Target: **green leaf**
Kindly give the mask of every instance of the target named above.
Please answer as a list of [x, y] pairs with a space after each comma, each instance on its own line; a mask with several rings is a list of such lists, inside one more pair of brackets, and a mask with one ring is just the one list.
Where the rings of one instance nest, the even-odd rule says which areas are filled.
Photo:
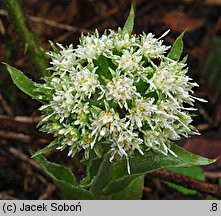
[[140, 81], [136, 83], [135, 84], [137, 91], [143, 95], [144, 95], [148, 88], [149, 88], [150, 84], [146, 82], [141, 79], [140, 80]]
[[159, 98], [158, 94], [160, 94], [154, 91], [151, 92], [148, 92], [146, 95], [147, 98], [154, 98], [154, 102], [155, 104], [158, 100]]
[[120, 191], [120, 192], [112, 194], [111, 199], [114, 200], [139, 200], [141, 199], [144, 185], [144, 177], [145, 176], [141, 175], [132, 180], [127, 187]]
[[207, 165], [216, 161], [214, 160], [208, 159], [191, 153], [186, 151], [175, 144], [171, 144], [171, 150], [178, 156], [176, 157], [170, 154], [166, 155], [161, 154], [157, 152], [150, 151], [143, 155], [137, 154], [134, 158], [130, 159], [130, 168], [132, 174], [128, 175], [127, 170], [127, 163], [125, 158], [116, 163], [113, 170], [113, 176], [112, 180], [104, 189], [104, 194], [108, 195], [114, 192], [118, 192], [124, 188], [135, 178], [140, 175], [151, 172], [158, 169], [173, 167], [187, 167]]
[[205, 199], [208, 200], [217, 200], [217, 198], [210, 195], [207, 195]]
[[169, 58], [176, 61], [179, 61], [182, 53], [183, 51], [183, 37], [185, 32], [183, 32], [175, 41], [170, 51], [167, 56]]
[[[191, 167], [187, 168], [169, 168], [168, 170], [181, 174], [192, 177], [199, 180], [205, 181], [205, 177], [203, 171], [200, 167]], [[197, 194], [197, 192], [196, 190], [188, 189], [182, 186], [174, 184], [175, 183], [169, 183], [171, 182], [164, 181], [164, 183], [180, 192], [186, 195], [193, 195]]]
[[46, 160], [46, 158], [41, 155], [34, 157], [34, 160], [40, 164], [48, 175], [52, 178], [58, 180], [62, 180], [70, 184], [77, 185], [77, 182], [74, 175], [73, 174], [70, 169], [62, 165], [50, 162]]
[[[102, 140], [96, 144], [96, 146], [97, 150], [91, 151], [88, 159], [87, 160], [85, 159], [81, 160], [81, 164], [82, 162], [86, 167], [86, 177], [79, 183], [84, 187], [88, 187], [92, 184], [91, 183], [98, 173], [99, 172], [100, 172], [101, 163], [103, 162], [104, 158], [105, 155], [109, 153], [108, 152], [110, 148], [110, 144], [106, 143], [105, 144]], [[99, 153], [95, 151], [97, 151], [98, 149]], [[94, 185], [94, 182], [93, 183]]]
[[102, 162], [102, 159], [100, 158], [97, 159], [89, 161], [91, 162], [87, 165], [87, 171], [86, 169], [87, 176], [89, 176], [91, 180], [97, 175], [99, 168]]
[[57, 53], [61, 52], [60, 51], [53, 42], [49, 40], [49, 42], [52, 48], [53, 52]]
[[103, 188], [108, 184], [111, 179], [112, 175], [112, 169], [113, 163], [110, 162], [110, 153], [109, 153], [105, 155], [103, 160], [101, 163], [97, 174], [93, 179], [91, 183], [90, 192], [94, 195], [95, 199], [104, 199], [106, 198], [102, 196], [103, 194]]
[[134, 12], [134, 8], [132, 3], [129, 15], [127, 19], [123, 28], [123, 34], [129, 33], [127, 34], [131, 35], [133, 30], [134, 24], [134, 19], [135, 17]]
[[26, 76], [19, 70], [7, 64], [5, 64], [7, 69], [10, 74], [13, 81], [16, 86], [26, 94], [39, 101], [42, 102], [41, 99], [42, 97], [40, 93], [36, 91], [37, 87], [37, 83], [34, 82]]
[[41, 155], [48, 152], [53, 150], [57, 148], [59, 146], [60, 142], [59, 141], [55, 139], [54, 141], [53, 141], [48, 145], [44, 148], [39, 150], [32, 155], [32, 158], [37, 157], [35, 156]]
[[85, 188], [89, 188], [93, 179], [97, 174], [101, 163], [102, 161], [102, 160], [100, 157], [99, 159], [89, 160], [86, 164], [86, 177], [81, 180], [80, 182], [80, 186]]
[[104, 77], [106, 79], [107, 79], [111, 80], [112, 78], [111, 72], [110, 72], [109, 68], [116, 69], [116, 65], [114, 65], [114, 64], [111, 60], [111, 59], [105, 57], [105, 56], [101, 56], [96, 60], [94, 60], [94, 63], [95, 67], [98, 66], [98, 69], [96, 70], [96, 74], [98, 74], [100, 79], [99, 81], [103, 84], [105, 84], [105, 80], [101, 78]]
[[54, 179], [54, 181], [57, 186], [63, 193], [66, 199], [73, 200], [93, 200], [94, 198], [92, 194], [87, 190], [82, 188], [79, 186], [72, 185], [67, 183], [63, 181], [55, 181]]
[[[188, 165], [187, 167], [197, 166], [201, 166], [208, 165], [212, 163], [216, 162], [217, 159], [211, 159], [205, 158], [195, 154], [189, 152], [175, 144], [171, 144], [171, 150], [176, 154], [178, 159], [180, 160], [188, 163]], [[181, 166], [184, 167], [186, 166]]]
[[61, 165], [47, 161], [42, 155], [39, 155], [34, 158], [35, 161], [40, 164], [46, 173], [52, 178], [55, 183], [65, 195], [66, 199], [93, 199], [93, 195], [88, 191], [80, 187], [77, 182], [74, 175], [73, 174], [70, 169], [62, 165]]

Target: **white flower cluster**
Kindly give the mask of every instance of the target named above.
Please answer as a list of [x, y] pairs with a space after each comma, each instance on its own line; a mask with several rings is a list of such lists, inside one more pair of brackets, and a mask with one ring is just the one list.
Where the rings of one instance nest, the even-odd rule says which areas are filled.
[[[40, 108], [42, 115], [41, 125], [42, 130], [53, 134], [60, 144], [59, 149], [69, 148], [69, 155], [73, 156], [83, 148], [87, 157], [91, 149], [98, 153], [98, 146], [105, 146], [109, 145], [112, 152], [112, 160], [116, 155], [129, 157], [136, 150], [142, 154], [151, 149], [166, 154], [171, 153], [175, 155], [170, 149], [170, 143], [188, 135], [198, 133], [194, 127], [190, 125], [192, 120], [187, 110], [195, 110], [191, 107], [196, 98], [191, 95], [193, 86], [198, 86], [186, 75], [187, 69], [184, 61], [178, 62], [168, 58], [165, 54], [170, 47], [163, 45], [161, 39], [165, 34], [158, 39], [152, 34], [130, 35], [119, 29], [116, 33], [110, 29], [100, 36], [96, 30], [92, 35], [81, 36], [80, 43], [75, 50], [71, 44], [66, 48], [59, 44], [59, 49], [48, 53], [51, 57], [51, 63], [53, 72], [50, 77], [45, 78], [45, 83], [40, 86], [42, 92], [45, 92], [45, 104]], [[189, 108], [183, 106], [188, 104]]]

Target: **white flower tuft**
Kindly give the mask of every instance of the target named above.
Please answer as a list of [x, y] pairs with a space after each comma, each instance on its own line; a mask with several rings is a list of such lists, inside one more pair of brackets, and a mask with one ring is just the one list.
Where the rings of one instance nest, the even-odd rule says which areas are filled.
[[62, 150], [68, 147], [70, 156], [84, 149], [86, 158], [92, 149], [98, 154], [98, 146], [108, 147], [112, 152], [111, 161], [117, 155], [128, 159], [136, 151], [142, 154], [151, 149], [166, 155], [169, 153], [175, 155], [170, 148], [171, 142], [198, 132], [191, 124], [192, 120], [188, 112], [194, 110], [193, 105], [194, 100], [203, 100], [190, 95], [193, 93], [192, 88], [197, 85], [186, 75], [188, 70], [185, 63], [172, 60], [164, 55], [170, 47], [163, 45], [162, 39], [168, 32], [157, 38], [152, 34], [130, 35], [118, 28], [118, 33], [110, 30], [100, 36], [97, 29], [94, 34], [82, 35], [80, 39], [80, 43], [75, 50], [71, 44], [66, 48], [59, 44], [60, 50], [49, 52], [53, 72], [51, 76], [45, 78], [45, 83], [39, 86], [39, 91], [44, 92], [44, 99], [47, 103], [41, 107], [42, 117], [40, 124], [43, 131], [53, 134], [61, 145], [57, 148]]
[[136, 99], [136, 98], [140, 96], [140, 92], [139, 94], [136, 90], [136, 88], [133, 84], [133, 80], [132, 80], [127, 77], [123, 76], [118, 76], [120, 77], [114, 77], [111, 82], [107, 82], [106, 87], [105, 96], [106, 94], [106, 99], [109, 101], [113, 100], [115, 102], [119, 104], [120, 108], [126, 107], [124, 108], [128, 109], [128, 106], [127, 101]]

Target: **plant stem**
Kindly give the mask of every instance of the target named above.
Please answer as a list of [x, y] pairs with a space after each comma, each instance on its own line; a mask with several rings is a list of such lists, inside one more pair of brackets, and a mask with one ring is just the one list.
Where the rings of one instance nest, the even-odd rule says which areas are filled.
[[40, 46], [35, 36], [28, 29], [26, 25], [26, 18], [24, 13], [18, 0], [3, 0], [4, 3], [8, 12], [8, 14], [12, 23], [14, 27], [18, 33], [25, 47], [25, 50], [27, 50], [30, 57], [34, 64], [39, 75], [43, 76], [47, 75], [47, 71], [46, 68], [48, 67], [45, 53], [41, 50]]
[[220, 186], [199, 180], [196, 179], [191, 177], [180, 174], [163, 169], [161, 169], [148, 174], [146, 175], [149, 176], [154, 177], [171, 182], [185, 187], [187, 188], [196, 190], [203, 193], [209, 194], [215, 197], [220, 198], [221, 198], [221, 186]]

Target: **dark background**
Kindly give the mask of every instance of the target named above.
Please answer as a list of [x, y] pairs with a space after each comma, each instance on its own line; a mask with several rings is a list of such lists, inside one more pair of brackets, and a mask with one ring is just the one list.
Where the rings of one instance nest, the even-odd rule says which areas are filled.
[[[221, 90], [221, 0], [146, 0], [134, 1], [136, 16], [134, 34], [153, 32], [158, 37], [167, 30], [172, 29], [165, 39], [165, 43], [171, 45], [179, 34], [186, 30], [184, 40], [185, 48], [183, 56], [188, 55], [189, 76], [199, 83], [200, 87], [195, 90], [195, 96], [202, 97], [208, 100], [207, 104], [195, 103], [199, 111], [198, 116], [194, 118], [194, 124], [202, 135], [180, 141], [179, 144], [188, 150], [206, 157], [214, 158], [221, 156], [221, 100], [220, 96]], [[37, 164], [30, 159], [30, 149], [36, 150], [50, 142], [51, 137], [39, 132], [35, 127], [39, 119], [39, 112], [37, 111], [39, 104], [18, 90], [13, 84], [3, 65], [0, 65], [0, 199], [62, 199], [63, 197]], [[82, 31], [89, 32], [96, 28], [101, 32], [106, 28], [115, 29], [119, 26], [123, 26], [129, 11], [131, 1], [127, 0], [118, 1], [114, 0], [99, 1], [93, 0], [20, 0], [21, 5], [27, 17], [27, 24], [30, 30], [35, 34], [44, 50], [50, 50], [49, 40], [65, 44], [78, 44], [78, 39]], [[16, 31], [10, 22], [4, 5], [0, 1], [0, 62], [6, 62], [23, 71], [26, 75], [34, 80], [39, 82], [39, 77]], [[199, 194], [192, 196], [186, 196], [167, 186], [159, 180], [147, 177], [143, 194], [143, 199], [204, 199], [205, 195]], [[63, 152], [53, 152], [46, 155], [50, 160], [68, 165], [80, 180], [84, 175], [84, 169], [77, 158], [67, 158], [67, 152]], [[217, 183], [221, 175], [221, 159], [214, 164], [204, 168], [204, 173], [208, 182]]]

